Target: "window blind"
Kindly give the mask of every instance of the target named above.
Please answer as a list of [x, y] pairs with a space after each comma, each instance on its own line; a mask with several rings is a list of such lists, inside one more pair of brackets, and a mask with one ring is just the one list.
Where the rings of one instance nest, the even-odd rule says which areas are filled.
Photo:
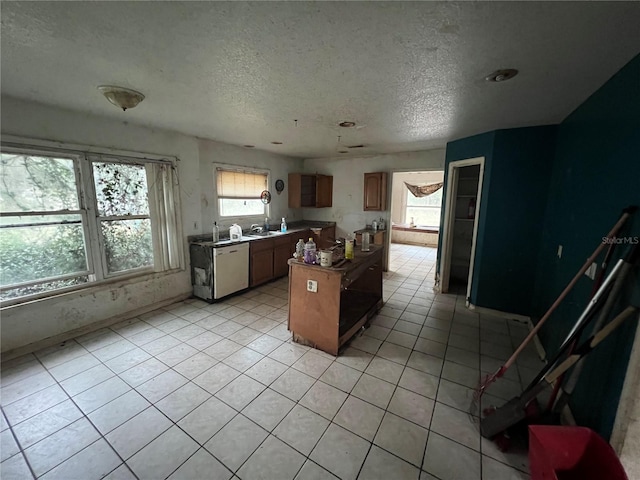
[[260, 198], [261, 192], [267, 189], [267, 175], [265, 174], [243, 171], [226, 170], [219, 168], [217, 170], [217, 192], [218, 198]]

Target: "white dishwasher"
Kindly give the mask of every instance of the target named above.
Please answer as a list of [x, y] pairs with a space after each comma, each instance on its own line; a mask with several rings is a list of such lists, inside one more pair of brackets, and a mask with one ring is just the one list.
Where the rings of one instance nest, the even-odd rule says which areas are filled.
[[214, 299], [218, 299], [238, 291], [248, 288], [249, 282], [249, 243], [245, 242], [231, 245], [213, 248], [213, 269]]

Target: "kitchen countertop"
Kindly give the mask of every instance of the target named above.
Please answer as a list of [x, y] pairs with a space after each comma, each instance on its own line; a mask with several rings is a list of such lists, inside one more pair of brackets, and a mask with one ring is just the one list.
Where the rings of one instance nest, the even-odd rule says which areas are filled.
[[356, 234], [366, 233], [375, 234], [379, 232], [384, 232], [386, 231], [386, 227], [385, 229], [381, 229], [379, 228], [375, 230], [374, 230], [370, 228], [364, 228], [366, 229], [362, 229], [354, 231], [355, 235]]
[[243, 235], [240, 240], [232, 240], [223, 237], [219, 242], [212, 242], [212, 235], [196, 235], [187, 237], [190, 244], [192, 243], [215, 248], [253, 241], [273, 238], [296, 233], [313, 228], [328, 228], [336, 225], [335, 222], [296, 221], [291, 223], [288, 227], [287, 232], [282, 232], [270, 230], [271, 234], [263, 236], [259, 235]]
[[308, 264], [292, 258], [288, 260], [289, 265], [294, 265], [324, 271], [338, 271], [344, 273], [354, 270], [361, 264], [369, 260], [370, 257], [383, 249], [383, 247], [378, 245], [370, 245], [370, 251], [363, 251], [358, 247], [354, 248], [354, 258], [352, 259], [341, 260], [335, 263], [330, 267], [323, 267], [317, 264]]

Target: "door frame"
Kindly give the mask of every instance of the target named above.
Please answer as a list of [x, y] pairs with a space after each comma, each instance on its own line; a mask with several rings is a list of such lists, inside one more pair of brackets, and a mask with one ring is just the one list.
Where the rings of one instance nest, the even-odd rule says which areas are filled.
[[459, 175], [459, 169], [465, 167], [479, 165], [480, 167], [475, 215], [473, 229], [469, 274], [467, 282], [466, 305], [469, 306], [470, 302], [470, 295], [475, 262], [479, 217], [481, 210], [481, 203], [485, 161], [485, 157], [475, 157], [475, 158], [453, 161], [448, 164], [447, 187], [445, 194], [445, 209], [441, 244], [442, 250], [440, 253], [440, 289], [441, 293], [447, 293], [449, 288], [454, 221]]
[[385, 238], [385, 245], [384, 272], [388, 271], [388, 269], [391, 257], [390, 257], [392, 230], [392, 221], [391, 216], [395, 205], [393, 192], [394, 178], [395, 174], [411, 173], [444, 172], [445, 171], [444, 167], [426, 168], [416, 167], [414, 168], [394, 169], [390, 170], [390, 174], [388, 177], [387, 193], [388, 199], [387, 203], [388, 211], [387, 234]]

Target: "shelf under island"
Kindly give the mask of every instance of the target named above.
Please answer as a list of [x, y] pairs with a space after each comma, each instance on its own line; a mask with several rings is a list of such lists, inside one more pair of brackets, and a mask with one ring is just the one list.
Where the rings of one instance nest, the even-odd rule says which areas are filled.
[[[288, 328], [292, 332], [294, 341], [315, 347], [336, 356], [341, 346], [345, 343], [382, 308], [382, 257], [383, 247], [372, 245], [369, 252], [355, 251], [355, 258], [333, 267], [322, 267], [299, 262], [294, 259], [289, 259], [289, 305]], [[317, 293], [308, 290], [309, 281], [317, 283]]]

